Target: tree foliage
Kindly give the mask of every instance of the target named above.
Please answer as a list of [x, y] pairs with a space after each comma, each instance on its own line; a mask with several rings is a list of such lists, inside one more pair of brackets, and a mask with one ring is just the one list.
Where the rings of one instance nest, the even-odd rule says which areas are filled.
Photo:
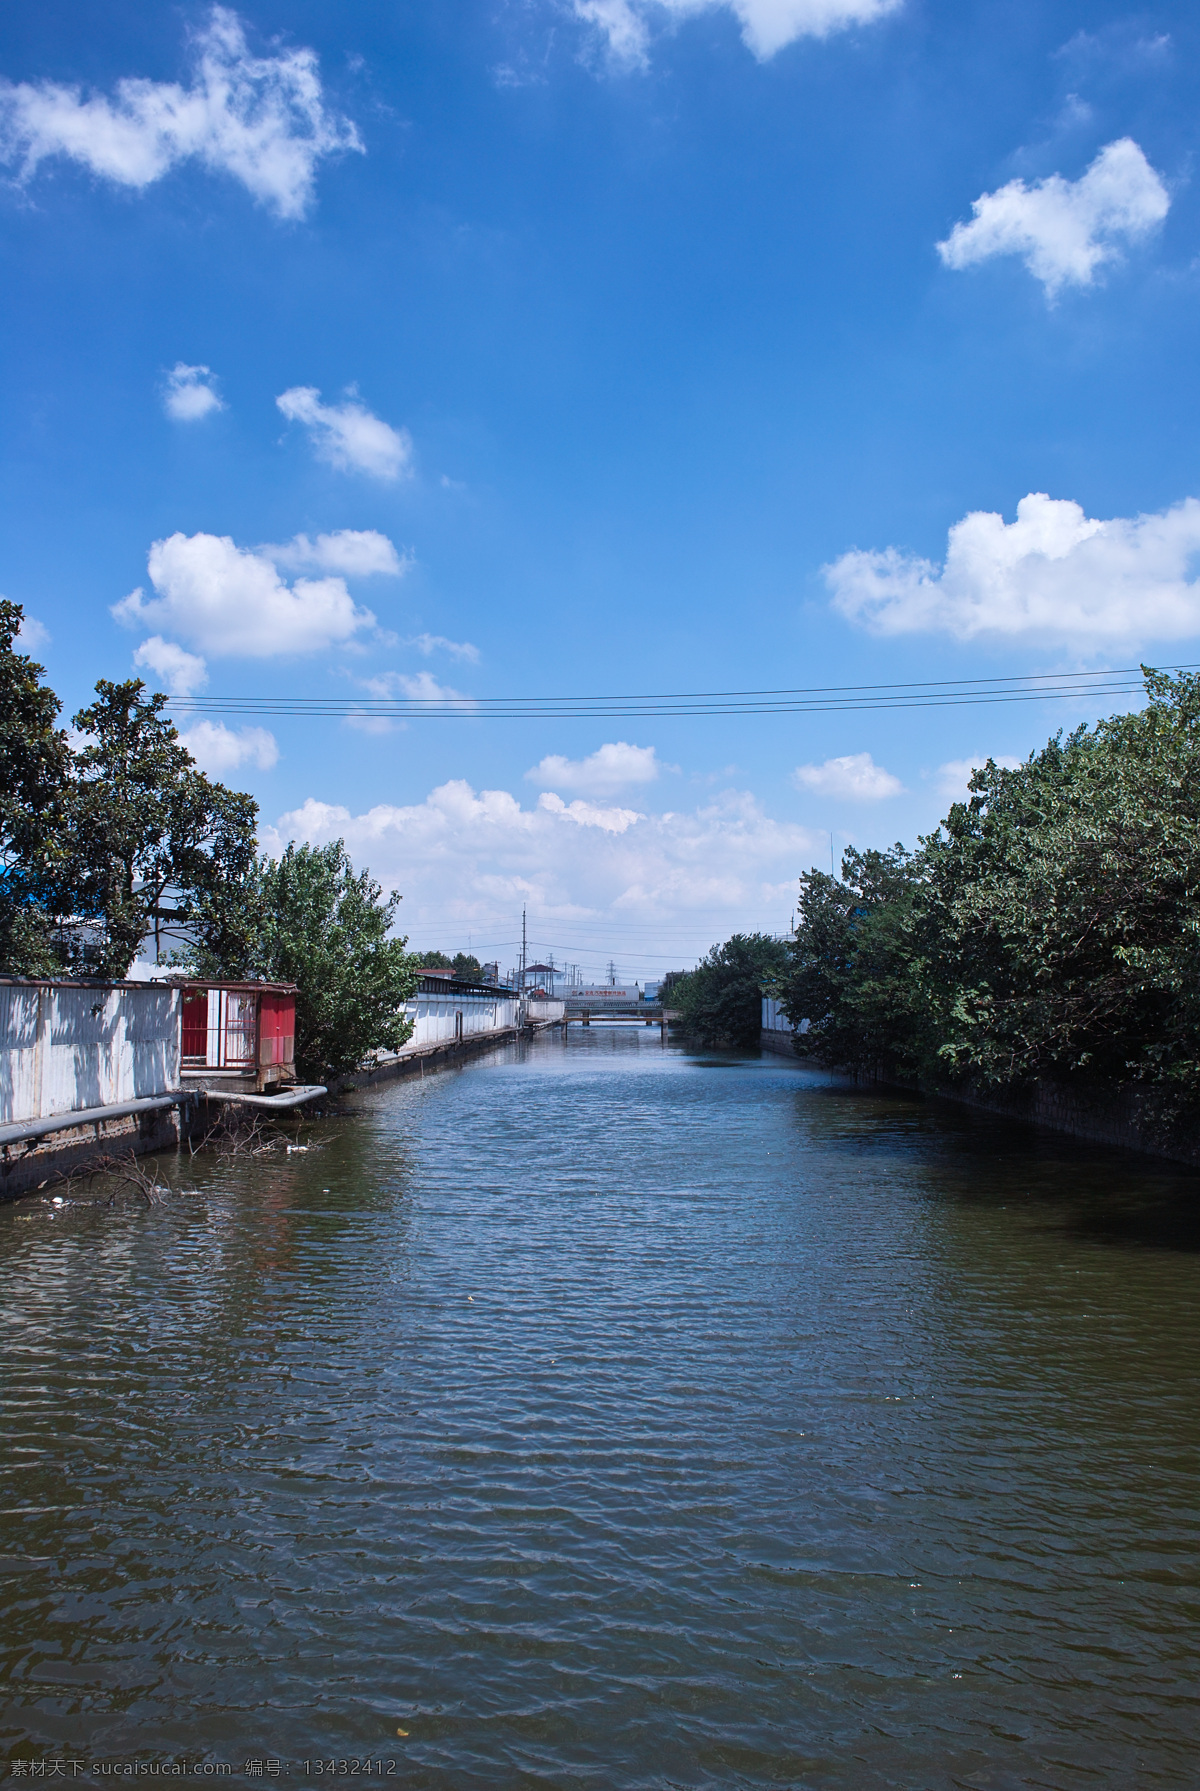
[[1200, 1102], [1200, 679], [1145, 671], [1149, 706], [1055, 738], [1016, 770], [987, 763], [972, 779], [969, 796], [914, 853], [846, 854], [840, 881], [814, 872], [801, 879], [801, 913], [782, 993], [788, 1013], [811, 1022], [797, 1048], [830, 1064], [992, 1087], [1015, 1087], [1041, 1076], [1082, 1076], [1109, 1084], [1145, 1083], [1159, 1090], [1164, 1113]]
[[97, 923], [82, 968], [113, 979], [124, 976], [147, 935], [163, 927], [184, 931], [202, 953], [228, 958], [238, 952], [237, 934], [253, 932], [254, 915], [241, 915], [255, 867], [257, 806], [250, 796], [230, 790], [199, 772], [164, 710], [167, 699], [159, 693], [146, 698], [141, 680], [118, 683], [102, 680], [97, 683], [97, 701], [75, 715], [74, 725], [84, 741], [71, 760], [64, 833], [55, 886], [59, 915], [74, 915]]
[[726, 1046], [745, 1048], [758, 1044], [760, 1038], [763, 989], [783, 971], [786, 961], [785, 945], [767, 934], [735, 934], [725, 944], [711, 948], [694, 970], [663, 980], [672, 984], [663, 1001], [679, 1012], [681, 1029], [707, 1047]]
[[296, 1007], [296, 1058], [298, 1072], [307, 1079], [327, 1081], [356, 1069], [373, 1049], [396, 1050], [411, 1036], [412, 1025], [401, 1010], [415, 989], [420, 959], [408, 954], [406, 938], [388, 938], [400, 898], [394, 892], [386, 900], [366, 869], [356, 874], [342, 840], [320, 847], [290, 844], [279, 860], [262, 859], [258, 871], [263, 921], [256, 962], [259, 974], [269, 980], [294, 982], [298, 988]]
[[451, 970], [456, 979], [467, 981], [479, 979], [482, 967], [477, 957], [460, 951], [452, 958], [439, 951], [420, 953], [420, 964], [422, 968]]
[[56, 725], [61, 704], [44, 681], [44, 667], [16, 649], [23, 618], [22, 606], [0, 598], [0, 962], [9, 974], [44, 974], [55, 965], [43, 895], [54, 876], [63, 827], [63, 813], [71, 754], [65, 731]]

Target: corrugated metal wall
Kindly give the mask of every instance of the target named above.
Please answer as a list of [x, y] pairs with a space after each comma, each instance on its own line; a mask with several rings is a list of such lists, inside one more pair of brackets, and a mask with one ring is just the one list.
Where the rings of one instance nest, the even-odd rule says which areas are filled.
[[440, 994], [421, 991], [406, 1003], [405, 1013], [416, 1022], [408, 1048], [412, 1048], [515, 1027], [519, 1020], [519, 998], [514, 995], [469, 992]]
[[157, 986], [99, 987], [29, 984], [0, 986], [0, 1122], [34, 1119], [169, 1092], [180, 1087], [180, 989]]

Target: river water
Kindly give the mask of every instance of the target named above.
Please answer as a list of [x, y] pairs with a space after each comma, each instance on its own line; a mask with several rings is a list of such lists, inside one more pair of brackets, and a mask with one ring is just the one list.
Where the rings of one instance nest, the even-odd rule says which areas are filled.
[[950, 1108], [840, 1088], [786, 1059], [700, 1055], [637, 1031], [596, 1028], [509, 1048], [466, 1068], [353, 1097], [353, 1114], [306, 1124], [307, 1153], [162, 1163], [184, 1194], [160, 1207], [26, 1201], [0, 1211], [4, 1329], [0, 1757], [102, 1784], [125, 1762], [281, 1785], [337, 1776], [431, 1788], [602, 1787], [978, 1788], [1195, 1787], [1200, 1781], [1198, 1564], [1200, 1229], [1193, 1176]]

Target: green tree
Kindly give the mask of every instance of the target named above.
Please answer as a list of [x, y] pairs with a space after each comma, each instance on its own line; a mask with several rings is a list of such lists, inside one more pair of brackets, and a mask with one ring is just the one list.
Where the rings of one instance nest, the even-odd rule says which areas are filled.
[[373, 1049], [396, 1050], [411, 1036], [412, 1024], [403, 1014], [403, 1004], [415, 990], [421, 959], [408, 953], [406, 939], [388, 937], [400, 899], [394, 891], [386, 900], [366, 869], [356, 874], [342, 840], [320, 847], [290, 844], [280, 859], [260, 861], [259, 873], [264, 919], [259, 961], [260, 973], [268, 980], [296, 983], [296, 1058], [298, 1071], [304, 1078], [329, 1082], [358, 1068]]
[[454, 955], [451, 967], [456, 978], [466, 981], [476, 980], [480, 975], [482, 967], [477, 957], [460, 951]]
[[811, 1023], [796, 1048], [827, 1063], [876, 1074], [916, 1076], [929, 1086], [963, 1084], [1009, 1091], [1044, 1076], [1148, 1089], [1164, 1126], [1200, 1106], [1200, 679], [1143, 670], [1150, 702], [1144, 709], [1056, 737], [1016, 769], [989, 762], [972, 777], [968, 796], [914, 852], [847, 854], [840, 882], [813, 871], [801, 879], [800, 916], [781, 993], [790, 1016]]
[[675, 980], [670, 991], [670, 1005], [679, 1011], [681, 1029], [705, 1045], [747, 1048], [758, 1044], [760, 1038], [763, 989], [773, 984], [786, 967], [786, 948], [782, 942], [762, 933], [736, 934], [722, 946], [714, 946], [693, 970]]
[[7, 975], [47, 974], [57, 968], [44, 892], [55, 877], [61, 844], [70, 755], [66, 733], [55, 725], [61, 704], [43, 681], [45, 668], [15, 649], [24, 614], [20, 605], [0, 598], [0, 966]]
[[224, 962], [251, 957], [258, 920], [254, 905], [257, 805], [249, 795], [234, 792], [200, 773], [163, 710], [168, 698], [160, 694], [145, 697], [142, 681], [97, 682], [97, 701], [74, 716], [74, 724], [85, 742], [74, 754], [65, 813], [66, 827], [56, 867], [53, 900], [59, 917], [81, 917], [96, 924], [100, 938], [75, 956], [76, 966], [110, 978], [124, 977], [147, 933], [167, 931], [191, 939], [199, 956]]
[[1151, 703], [1137, 714], [1118, 716], [1057, 739], [1014, 771], [987, 765], [972, 780], [970, 801], [954, 806], [940, 833], [926, 844], [932, 923], [940, 936], [946, 1013], [939, 1053], [943, 1070], [994, 1086], [1061, 1074], [1156, 1085], [1168, 1109], [1200, 1100], [1200, 678], [1144, 671]]
[[440, 969], [453, 970], [453, 962], [451, 958], [439, 951], [420, 953], [420, 967], [428, 969]]
[[926, 1067], [923, 1051], [930, 1022], [930, 977], [926, 958], [925, 861], [898, 844], [886, 852], [849, 850], [843, 857], [841, 879], [815, 869], [801, 876], [796, 930], [787, 947], [786, 965], [777, 982], [778, 997], [793, 1024], [809, 1023], [795, 1038], [796, 1052], [859, 1074], [911, 1077]]

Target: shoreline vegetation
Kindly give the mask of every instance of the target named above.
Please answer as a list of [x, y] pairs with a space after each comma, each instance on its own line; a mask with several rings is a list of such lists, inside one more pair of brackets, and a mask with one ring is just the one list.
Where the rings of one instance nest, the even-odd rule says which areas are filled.
[[373, 1050], [397, 1051], [412, 1033], [402, 1006], [416, 988], [420, 959], [408, 952], [406, 937], [389, 937], [401, 897], [384, 893], [366, 869], [356, 872], [341, 840], [319, 847], [290, 843], [278, 860], [257, 853], [255, 800], [200, 773], [165, 711], [167, 696], [147, 693], [141, 680], [96, 683], [97, 701], [73, 717], [73, 735], [57, 724], [62, 704], [44, 681], [44, 668], [18, 650], [23, 610], [0, 598], [0, 970], [7, 975], [124, 978], [148, 936], [167, 952], [165, 967], [216, 980], [256, 979], [296, 984], [296, 1070], [303, 1081], [326, 1082], [356, 1069]]
[[[967, 798], [913, 848], [847, 850], [838, 877], [815, 869], [802, 873], [796, 928], [788, 939], [737, 933], [688, 970], [664, 977], [660, 997], [701, 1045], [747, 1047], [759, 1042], [762, 994], [773, 995], [795, 1026], [796, 1054], [867, 1081], [903, 1086], [1039, 1116], [1051, 1087], [1092, 1108], [1109, 1100], [1143, 1144], [1200, 1156], [1200, 677], [1143, 669], [1148, 706], [1055, 737], [1015, 769], [989, 761], [972, 775]], [[22, 607], [0, 598], [0, 966], [6, 975], [123, 977], [149, 935], [181, 972], [223, 979], [259, 978], [297, 984], [297, 1070], [314, 1081], [351, 1073], [374, 1049], [399, 1050], [412, 1028], [401, 1012], [424, 962], [467, 967], [466, 956], [414, 955], [392, 931], [400, 899], [354, 868], [341, 840], [319, 848], [291, 843], [277, 861], [257, 854], [255, 800], [200, 773], [165, 711], [168, 699], [135, 680], [97, 683], [97, 699], [65, 729], [42, 667], [19, 650]]]
[[748, 1045], [757, 1022], [747, 986], [754, 957], [765, 966], [758, 991], [776, 997], [794, 1026], [797, 1055], [860, 1080], [934, 1093], [1200, 1162], [1200, 678], [1143, 668], [1148, 706], [1056, 737], [1014, 769], [989, 761], [972, 775], [968, 797], [913, 849], [847, 850], [838, 877], [815, 869], [802, 874], [796, 931], [785, 942], [740, 935], [710, 952], [697, 970], [673, 976], [670, 1001], [702, 1045]]

